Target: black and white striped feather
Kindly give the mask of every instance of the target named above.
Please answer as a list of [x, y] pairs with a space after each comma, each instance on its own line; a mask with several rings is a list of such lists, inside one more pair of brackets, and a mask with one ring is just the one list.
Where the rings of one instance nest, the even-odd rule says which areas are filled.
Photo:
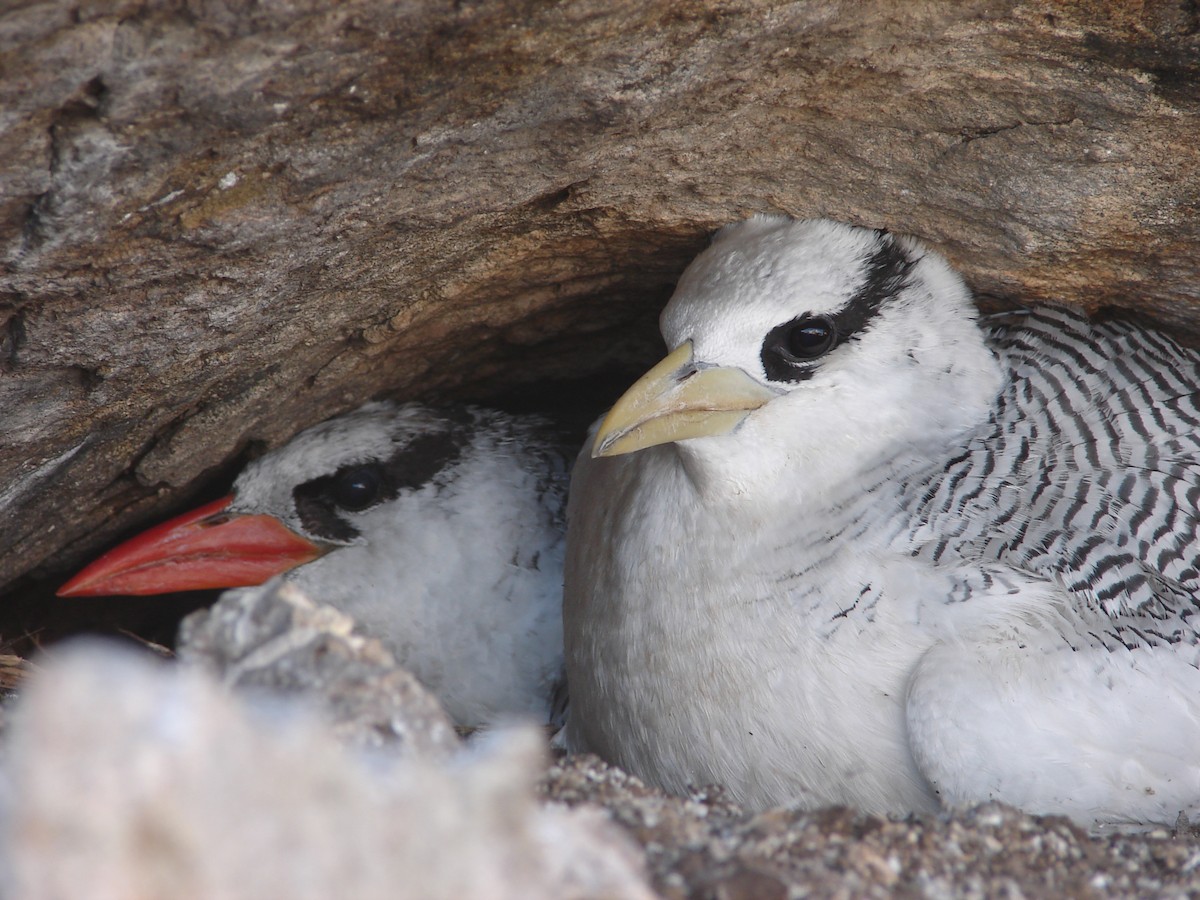
[[1199, 607], [1200, 575], [1200, 359], [1165, 336], [1124, 322], [1093, 323], [1064, 307], [1042, 307], [1030, 311], [1016, 326], [995, 327], [988, 338], [1007, 375], [989, 422], [951, 459], [907, 482], [905, 508], [912, 521], [922, 523], [913, 542], [915, 552], [932, 562], [1000, 563], [1055, 582], [1080, 601], [1117, 619], [1145, 617], [1144, 627], [1133, 632], [1144, 641], [1197, 641], [1196, 627], [1188, 623]]

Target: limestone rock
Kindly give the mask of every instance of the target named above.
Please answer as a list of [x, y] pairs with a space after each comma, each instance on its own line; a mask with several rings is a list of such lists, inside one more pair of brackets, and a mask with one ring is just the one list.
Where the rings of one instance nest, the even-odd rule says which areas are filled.
[[855, 898], [1126, 897], [1185, 897], [1200, 893], [1200, 835], [1185, 827], [1134, 834], [1089, 835], [1065, 818], [1030, 816], [997, 803], [945, 814], [890, 820], [835, 808], [808, 812], [779, 808], [752, 815], [741, 811], [714, 789], [701, 789], [684, 798], [669, 796], [589, 754], [556, 761], [541, 784], [544, 795], [571, 806], [600, 804], [645, 847], [653, 887], [668, 900], [705, 897], [727, 900], [783, 900], [788, 897]]
[[184, 664], [201, 665], [216, 676], [223, 684], [240, 690], [257, 689], [273, 695], [299, 696], [324, 713], [338, 738], [360, 748], [385, 746], [423, 757], [444, 758], [459, 747], [452, 723], [437, 701], [409, 672], [400, 668], [378, 640], [361, 635], [354, 620], [330, 606], [318, 605], [292, 584], [277, 579], [260, 587], [226, 591], [212, 608], [194, 613], [181, 625], [177, 651]]
[[492, 734], [491, 744], [449, 764], [379, 752], [365, 756], [347, 751], [306, 709], [277, 704], [248, 704], [198, 667], [174, 666], [101, 646], [62, 649], [33, 682], [15, 717], [3, 763], [0, 802], [0, 868], [6, 895], [18, 900], [160, 898], [382, 898], [625, 898], [647, 900], [653, 896], [643, 881], [639, 851], [596, 811], [539, 805], [532, 788], [544, 757], [544, 742], [536, 730]]

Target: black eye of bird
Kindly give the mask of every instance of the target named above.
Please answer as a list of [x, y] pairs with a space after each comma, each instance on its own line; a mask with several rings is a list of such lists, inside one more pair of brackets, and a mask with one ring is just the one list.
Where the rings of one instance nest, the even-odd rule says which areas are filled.
[[767, 335], [762, 346], [761, 357], [767, 377], [772, 381], [796, 383], [811, 377], [817, 369], [811, 363], [834, 348], [839, 342], [838, 328], [831, 318], [821, 315], [806, 315], [775, 327]]
[[772, 331], [774, 350], [786, 360], [800, 362], [817, 358], [829, 352], [838, 338], [838, 331], [830, 320], [823, 316], [806, 316]]
[[364, 465], [346, 469], [336, 474], [330, 487], [330, 496], [338, 507], [350, 511], [360, 511], [368, 508], [377, 502], [382, 492], [383, 478], [375, 466]]
[[798, 361], [811, 360], [822, 356], [832, 348], [836, 340], [836, 330], [834, 325], [829, 319], [821, 316], [803, 318], [793, 324], [781, 335], [782, 339], [778, 350]]

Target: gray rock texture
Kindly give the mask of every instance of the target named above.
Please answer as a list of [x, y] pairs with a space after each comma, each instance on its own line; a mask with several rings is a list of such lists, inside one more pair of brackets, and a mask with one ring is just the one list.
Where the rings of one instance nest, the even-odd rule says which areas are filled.
[[542, 785], [543, 793], [559, 802], [602, 806], [644, 846], [653, 885], [668, 900], [782, 900], [797, 897], [846, 898], [1192, 897], [1200, 893], [1200, 840], [1183, 822], [1175, 831], [1091, 836], [1064, 818], [1035, 818], [998, 804], [942, 815], [890, 821], [839, 808], [806, 813], [776, 808], [756, 815], [743, 813], [714, 789], [700, 790], [688, 798], [671, 797], [588, 755], [563, 759], [552, 765]]
[[1193, 3], [978, 0], [963, 3], [733, 0], [679, 4], [673, 0], [496, 0], [258, 4], [244, 0], [16, 0], [0, 13], [0, 588], [48, 559], [52, 578], [71, 570], [120, 532], [154, 520], [225, 478], [247, 447], [278, 444], [300, 428], [379, 394], [483, 399], [624, 364], [641, 367], [658, 353], [652, 323], [679, 272], [715, 227], [760, 209], [827, 216], [919, 234], [943, 249], [985, 298], [1131, 307], [1196, 331], [1200, 303], [1200, 16]]
[[348, 745], [364, 748], [385, 748], [424, 758], [446, 758], [460, 747], [453, 725], [439, 703], [409, 672], [399, 667], [379, 641], [359, 633], [354, 620], [328, 605], [318, 605], [292, 584], [274, 580], [263, 586], [225, 592], [212, 608], [195, 612], [182, 623], [176, 649], [182, 662], [204, 668], [229, 687], [303, 699], [322, 711], [335, 736]]
[[639, 850], [595, 809], [539, 803], [533, 790], [546, 753], [537, 729], [494, 734], [471, 755], [445, 761], [380, 750], [365, 756], [348, 750], [306, 706], [227, 690], [199, 667], [172, 666], [125, 650], [92, 646], [63, 648], [32, 683], [13, 719], [0, 771], [0, 867], [5, 896], [17, 900], [172, 898], [328, 900], [507, 898], [613, 898], [649, 900]]

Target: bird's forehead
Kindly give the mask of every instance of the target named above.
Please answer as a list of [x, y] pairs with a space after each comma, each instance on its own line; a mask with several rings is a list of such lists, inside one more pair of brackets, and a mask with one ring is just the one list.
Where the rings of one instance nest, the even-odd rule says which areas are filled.
[[248, 466], [234, 484], [238, 507], [267, 511], [290, 504], [291, 493], [295, 486], [316, 478], [332, 474], [344, 466], [389, 459], [405, 444], [415, 437], [436, 429], [438, 422], [415, 409], [396, 408], [388, 404], [370, 404], [365, 407], [303, 431], [285, 445], [265, 455]]
[[721, 231], [714, 242], [685, 271], [661, 318], [661, 331], [672, 348], [690, 337], [697, 346], [735, 344], [751, 339], [756, 343], [774, 326], [804, 314], [832, 314], [843, 308], [863, 278], [863, 264], [880, 242], [875, 232], [824, 221], [795, 221], [770, 217], [757, 217]]

